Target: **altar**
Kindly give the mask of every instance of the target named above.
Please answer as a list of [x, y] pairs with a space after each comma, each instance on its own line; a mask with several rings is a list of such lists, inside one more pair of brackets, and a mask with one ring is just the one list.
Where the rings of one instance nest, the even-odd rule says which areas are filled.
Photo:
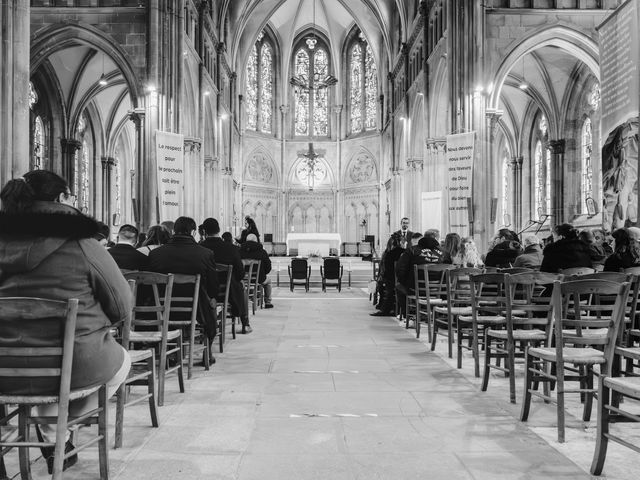
[[292, 249], [296, 250], [298, 256], [329, 256], [332, 249], [337, 255], [340, 251], [341, 239], [340, 234], [336, 233], [289, 233], [286, 240], [287, 246], [287, 254], [290, 255]]

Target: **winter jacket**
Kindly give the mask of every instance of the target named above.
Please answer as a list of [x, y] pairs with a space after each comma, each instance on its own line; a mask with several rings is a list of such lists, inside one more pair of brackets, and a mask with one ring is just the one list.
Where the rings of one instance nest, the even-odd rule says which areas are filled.
[[240, 247], [240, 255], [242, 259], [248, 259], [259, 260], [261, 261], [258, 279], [258, 283], [264, 283], [268, 273], [272, 270], [271, 261], [267, 253], [260, 243], [252, 241], [245, 241]]
[[543, 259], [540, 270], [544, 272], [556, 273], [563, 269], [582, 267], [587, 267], [592, 268], [591, 252], [588, 245], [578, 239], [567, 239], [563, 238], [546, 246], [543, 251]]
[[525, 248], [524, 253], [518, 256], [513, 263], [513, 267], [539, 268], [541, 264], [543, 259], [543, 253], [541, 247], [538, 245], [530, 245]]
[[[36, 202], [29, 212], [21, 215], [0, 213], [0, 297], [25, 296], [58, 300], [79, 299], [72, 369], [71, 389], [81, 389], [99, 385], [112, 378], [121, 366], [124, 359], [124, 350], [118, 345], [110, 331], [112, 325], [124, 319], [132, 308], [130, 288], [110, 254], [92, 237], [99, 231], [96, 221], [70, 206], [55, 202]], [[10, 379], [0, 377], [0, 392], [15, 394], [56, 394], [59, 387], [47, 379], [39, 378]], [[4, 325], [0, 330], [0, 346], [19, 346], [21, 337], [32, 338], [29, 331], [22, 331], [19, 325]], [[52, 327], [50, 322], [42, 320], [37, 336], [47, 342], [47, 331]], [[0, 368], [23, 366], [23, 359], [0, 362]]]
[[521, 247], [519, 243], [515, 241], [504, 241], [492, 247], [494, 248], [488, 252], [485, 259], [485, 265], [494, 267], [507, 268], [513, 264], [517, 256], [522, 253]]

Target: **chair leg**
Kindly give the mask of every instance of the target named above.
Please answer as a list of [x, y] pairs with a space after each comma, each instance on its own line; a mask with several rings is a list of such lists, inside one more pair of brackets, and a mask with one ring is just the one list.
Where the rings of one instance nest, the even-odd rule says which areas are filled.
[[[116, 410], [115, 429], [115, 433], [114, 448], [116, 449], [122, 447], [123, 437], [123, 430], [124, 414], [125, 406], [127, 399], [127, 385], [126, 380], [118, 389], [116, 396]], [[147, 379], [148, 382], [152, 380]]]
[[506, 366], [509, 371], [509, 380], [510, 398], [510, 402], [514, 404], [516, 403], [515, 366], [515, 343], [505, 340], [507, 353]]
[[177, 339], [177, 345], [178, 367], [177, 371], [178, 375], [179, 389], [181, 393], [185, 393], [184, 382], [183, 361], [183, 357], [182, 353], [183, 351], [182, 336], [180, 335]]
[[533, 359], [527, 351], [525, 354], [525, 367], [524, 390], [524, 396], [520, 416], [520, 421], [527, 421], [529, 416], [531, 400], [532, 396], [531, 392], [532, 386], [533, 380], [532, 382], [533, 372], [532, 373], [533, 365]]
[[[448, 315], [448, 358], [452, 358], [453, 348], [453, 317], [452, 315]], [[459, 331], [458, 334], [459, 336]]]
[[[99, 458], [100, 480], [109, 480], [109, 464], [108, 441], [108, 432], [107, 428], [108, 418], [108, 402], [106, 385], [103, 385], [100, 389], [98, 395], [99, 408], [98, 419], [98, 431], [99, 439], [98, 444]], [[64, 443], [62, 448], [64, 449]]]
[[[21, 405], [18, 407], [20, 410], [18, 418], [18, 424], [19, 434], [23, 441], [30, 441], [30, 431], [29, 433], [30, 426], [26, 419], [31, 416], [30, 415], [32, 407], [27, 405]], [[21, 478], [23, 480], [32, 480], [29, 457], [29, 448], [18, 447], [19, 463]]]
[[472, 328], [472, 352], [474, 363], [474, 374], [476, 378], [480, 378], [479, 365], [479, 336], [478, 325], [476, 321], [473, 321]]
[[591, 391], [585, 392], [585, 400], [583, 410], [583, 421], [590, 421], [592, 411], [593, 399], [594, 396], [593, 387], [594, 374], [591, 366], [587, 366], [585, 374], [586, 374], [586, 378], [585, 385], [586, 389]]
[[150, 396], [148, 400], [149, 404], [150, 414], [152, 426], [156, 428], [159, 427], [158, 414], [156, 371], [155, 352], [153, 352], [151, 357], [147, 359], [147, 365], [149, 372], [147, 379], [148, 393]]
[[564, 380], [564, 366], [559, 365], [557, 369], [556, 385], [556, 394], [557, 420], [558, 432], [558, 443], [565, 443], [565, 403]]
[[609, 427], [610, 413], [607, 407], [609, 403], [611, 394], [611, 390], [603, 385], [603, 378], [599, 381], [598, 406], [597, 429], [596, 445], [590, 470], [592, 475], [599, 476], [602, 472], [606, 456], [608, 444]]
[[459, 319], [458, 320], [458, 325], [456, 338], [457, 350], [457, 368], [460, 369], [462, 368], [462, 350], [463, 332], [463, 328], [461, 327], [461, 323]]
[[481, 391], [486, 391], [488, 387], [490, 373], [491, 355], [491, 350], [492, 338], [488, 336], [488, 331], [485, 331], [485, 356], [483, 378], [481, 387]]
[[437, 339], [437, 335], [438, 323], [435, 317], [435, 312], [433, 313], [434, 317], [433, 328], [432, 332], [431, 343], [431, 351], [434, 351]]
[[420, 338], [420, 324], [421, 316], [420, 314], [421, 310], [418, 298], [417, 300], [416, 309], [415, 320], [416, 338]]
[[158, 370], [158, 406], [164, 406], [164, 399], [165, 381], [166, 375], [167, 361], [166, 354], [162, 354], [162, 351], [160, 351], [160, 354]]
[[190, 332], [188, 350], [189, 350], [188, 355], [187, 378], [190, 379], [192, 378], [193, 368], [193, 353], [195, 345], [195, 326], [190, 328]]

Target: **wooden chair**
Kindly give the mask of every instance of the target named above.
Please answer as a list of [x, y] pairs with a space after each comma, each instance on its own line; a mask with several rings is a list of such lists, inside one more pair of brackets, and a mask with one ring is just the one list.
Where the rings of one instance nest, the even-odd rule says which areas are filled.
[[[593, 395], [593, 365], [600, 365], [600, 375], [608, 376], [610, 373], [618, 331], [622, 323], [630, 287], [629, 282], [619, 283], [602, 280], [573, 280], [564, 282], [555, 281], [552, 296], [553, 307], [555, 347], [528, 347], [525, 358], [525, 390], [520, 419], [526, 422], [529, 414], [531, 401], [533, 394], [547, 401], [555, 401], [557, 407], [558, 441], [562, 444], [565, 440], [565, 422], [564, 399], [566, 393], [579, 393], [584, 396], [583, 420], [587, 422], [590, 418]], [[556, 384], [556, 399], [547, 394], [538, 392], [539, 382]], [[600, 296], [615, 296], [614, 304], [603, 304], [598, 302]], [[580, 389], [566, 389], [567, 381], [576, 381], [580, 383]]]
[[245, 274], [244, 281], [248, 302], [250, 302], [252, 306], [252, 312], [255, 316], [256, 307], [259, 303], [261, 308], [262, 305], [260, 292], [262, 288], [258, 281], [261, 262], [260, 260], [243, 259], [242, 261], [245, 269]]
[[[51, 394], [36, 395], [3, 393], [0, 385], [0, 404], [5, 418], [0, 418], [0, 428], [5, 427], [13, 417], [18, 419], [17, 432], [9, 432], [5, 436], [0, 430], [0, 460], [13, 448], [18, 448], [21, 479], [31, 479], [29, 448], [40, 447], [54, 448], [53, 480], [62, 480], [64, 459], [94, 444], [98, 444], [100, 478], [105, 480], [109, 479], [107, 417], [107, 391], [105, 385], [79, 390], [71, 390], [70, 386], [78, 304], [77, 298], [66, 302], [26, 297], [0, 298], [0, 326], [18, 323], [32, 334], [0, 348], [0, 363], [5, 366], [0, 369], [0, 378], [38, 378], [50, 380], [52, 388]], [[97, 435], [81, 445], [77, 445], [72, 451], [65, 452], [66, 432], [71, 426], [79, 424], [97, 424], [98, 430]], [[69, 402], [87, 397], [98, 392], [98, 407], [78, 417], [70, 417], [69, 412]], [[56, 442], [44, 442], [31, 440], [31, 424], [56, 424]], [[33, 406], [58, 404], [58, 415], [54, 417], [40, 417], [31, 415]], [[39, 358], [46, 357], [57, 366], [43, 367], [32, 366], [41, 362]], [[51, 323], [51, 328], [47, 328], [42, 338], [37, 335], [45, 321]], [[18, 406], [7, 414], [6, 405]], [[11, 366], [17, 356], [21, 360]]]
[[[512, 275], [522, 273], [527, 273], [535, 271], [534, 269], [526, 267], [510, 267], [508, 268], [501, 268], [497, 270], [499, 273], [508, 274]], [[487, 273], [491, 273], [489, 272], [484, 272]]]
[[450, 264], [426, 264], [418, 268], [425, 270], [428, 291], [428, 295], [426, 295], [426, 308], [419, 308], [416, 314], [416, 332], [418, 339], [420, 333], [422, 317], [426, 316], [427, 329], [428, 333], [428, 341], [432, 342], [432, 327], [435, 307], [438, 306], [442, 307], [447, 305], [447, 280], [446, 271], [458, 268], [454, 265]]
[[[182, 329], [169, 330], [169, 321], [174, 275], [149, 272], [131, 272], [125, 275], [126, 280], [135, 280], [138, 293], [143, 286], [150, 287], [154, 297], [147, 300], [154, 305], [137, 305], [133, 307], [132, 325], [130, 337], [130, 343], [146, 346], [153, 345], [157, 346], [159, 360], [158, 375], [158, 405], [162, 406], [164, 402], [164, 395], [166, 375], [175, 371], [177, 374], [180, 392], [184, 393]], [[172, 354], [177, 356], [177, 362], [170, 366], [169, 358]], [[156, 330], [137, 330], [138, 326]], [[161, 289], [164, 289], [163, 297], [161, 300]]]
[[219, 337], [219, 352], [223, 354], [224, 345], [226, 342], [226, 322], [229, 317], [231, 320], [232, 339], [236, 339], [235, 320], [231, 312], [231, 306], [229, 300], [230, 288], [233, 270], [233, 265], [221, 264], [217, 263], [216, 268], [218, 277], [219, 293], [217, 297], [218, 305], [217, 309]]
[[470, 276], [482, 273], [482, 270], [474, 268], [454, 268], [446, 271], [447, 303], [443, 306], [436, 306], [433, 310], [433, 318], [434, 324], [431, 351], [435, 350], [435, 346], [437, 339], [439, 329], [446, 329], [446, 333], [448, 344], [448, 357], [452, 358], [453, 351], [454, 331], [457, 327], [457, 320], [459, 315], [472, 315]]
[[[157, 391], [156, 372], [155, 353], [154, 349], [148, 349], [130, 350], [131, 321], [133, 312], [124, 320], [121, 330], [120, 340], [121, 344], [129, 353], [131, 360], [131, 369], [127, 378], [119, 388], [117, 394], [114, 448], [121, 448], [123, 441], [124, 413], [125, 408], [144, 401], [148, 401], [152, 427], [158, 428], [159, 424], [159, 419], [157, 405]], [[129, 390], [130, 385], [145, 385], [148, 393], [129, 400]], [[129, 280], [133, 298], [136, 299], [136, 284], [134, 280]]]
[[305, 291], [308, 292], [309, 290], [309, 283], [311, 271], [311, 268], [308, 264], [308, 260], [305, 258], [293, 258], [290, 265], [288, 267], [288, 272], [290, 280], [290, 290], [293, 291], [295, 284], [303, 284], [305, 287]]
[[561, 269], [559, 272], [567, 278], [571, 276], [578, 276], [590, 274], [595, 273], [595, 269], [588, 267], [575, 267], [571, 268]]
[[177, 328], [188, 334], [188, 342], [183, 342], [183, 358], [187, 352], [187, 378], [191, 380], [195, 355], [201, 352], [203, 353], [205, 371], [210, 369], [209, 361], [210, 357], [209, 344], [207, 337], [200, 326], [197, 322], [198, 306], [200, 287], [200, 275], [173, 274], [173, 285], [170, 310], [169, 328]]
[[485, 329], [490, 328], [494, 330], [503, 329], [506, 324], [506, 317], [507, 301], [505, 283], [505, 273], [485, 273], [470, 276], [471, 315], [458, 314], [457, 339], [457, 358], [458, 368], [462, 368], [462, 352], [465, 339], [469, 339], [474, 363], [474, 373], [476, 377], [480, 377], [480, 368], [479, 353], [480, 335], [484, 339]]
[[[491, 368], [504, 372], [509, 377], [509, 390], [511, 403], [516, 403], [515, 372], [515, 358], [524, 358], [524, 349], [527, 345], [550, 347], [552, 324], [552, 307], [551, 296], [541, 296], [545, 286], [551, 284], [557, 280], [563, 280], [563, 275], [543, 272], [532, 271], [512, 275], [506, 274], [505, 279], [506, 299], [507, 303], [506, 314], [506, 328], [497, 330], [490, 328], [485, 331], [485, 356], [483, 380], [481, 390], [487, 391]], [[520, 345], [520, 350], [516, 351], [516, 345]], [[504, 359], [504, 366], [500, 363]], [[492, 363], [495, 358], [496, 362]]]
[[343, 267], [340, 263], [340, 259], [337, 257], [325, 257], [323, 260], [323, 265], [320, 266], [320, 270], [322, 281], [322, 291], [325, 293], [328, 282], [334, 282], [339, 293], [341, 290], [341, 282], [343, 274]]
[[[591, 469], [592, 475], [600, 475], [603, 469], [609, 440], [618, 443], [640, 453], [640, 445], [635, 445], [610, 431], [611, 423], [628, 422], [640, 422], [640, 417], [637, 413], [637, 409], [628, 409], [635, 402], [621, 401], [625, 399], [640, 401], [640, 377], [617, 377], [605, 376], [600, 378], [598, 393], [598, 412], [596, 444]], [[640, 361], [640, 354], [635, 353], [635, 359]]]

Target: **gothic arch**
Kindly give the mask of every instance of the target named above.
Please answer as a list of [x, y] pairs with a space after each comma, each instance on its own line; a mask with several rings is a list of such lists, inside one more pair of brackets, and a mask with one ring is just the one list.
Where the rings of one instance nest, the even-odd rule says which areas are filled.
[[343, 185], [347, 185], [351, 186], [361, 184], [377, 184], [379, 180], [379, 175], [376, 157], [365, 147], [361, 146], [359, 150], [351, 157], [344, 172], [343, 179]]
[[33, 32], [30, 53], [31, 72], [35, 72], [48, 57], [53, 53], [63, 49], [81, 44], [89, 45], [107, 54], [120, 70], [125, 79], [131, 98], [132, 106], [137, 107], [141, 106], [142, 90], [142, 84], [126, 52], [112, 37], [95, 27], [80, 22], [67, 20], [61, 25], [55, 25]]
[[250, 152], [244, 160], [243, 182], [255, 184], [268, 185], [275, 187], [280, 184], [279, 171], [269, 151], [264, 146], [260, 145]]

